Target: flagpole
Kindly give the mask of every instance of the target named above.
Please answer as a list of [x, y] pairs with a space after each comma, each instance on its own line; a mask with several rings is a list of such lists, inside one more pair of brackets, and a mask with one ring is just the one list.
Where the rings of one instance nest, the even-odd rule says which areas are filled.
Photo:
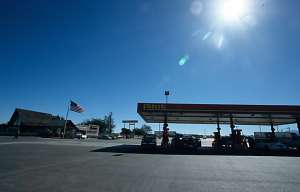
[[66, 132], [67, 121], [68, 119], [68, 115], [70, 108], [70, 102], [69, 100], [68, 107], [66, 115], [64, 127], [64, 131], [63, 138], [65, 138]]

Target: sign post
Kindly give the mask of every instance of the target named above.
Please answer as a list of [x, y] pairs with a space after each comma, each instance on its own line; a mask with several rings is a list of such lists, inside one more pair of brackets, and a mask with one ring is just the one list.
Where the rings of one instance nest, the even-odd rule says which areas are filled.
[[135, 124], [139, 123], [138, 122], [138, 120], [123, 120], [122, 123], [124, 124], [124, 129], [125, 128], [127, 127], [125, 125], [128, 124], [128, 125], [129, 130], [132, 125], [133, 125], [135, 129]]

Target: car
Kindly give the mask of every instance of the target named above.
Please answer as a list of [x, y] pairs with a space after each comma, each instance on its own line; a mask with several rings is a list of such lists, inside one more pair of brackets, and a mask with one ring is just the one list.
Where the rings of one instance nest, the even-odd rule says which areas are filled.
[[[286, 145], [288, 147], [293, 149], [296, 148], [299, 150], [300, 150], [300, 136], [296, 135], [298, 134], [292, 133], [287, 133], [289, 134], [288, 136], [290, 137], [280, 138], [279, 137], [279, 141]], [[286, 132], [285, 134], [287, 134]]]
[[117, 138], [118, 139], [120, 139], [125, 138], [121, 135], [118, 135]]
[[145, 135], [144, 135], [142, 139], [141, 144], [142, 149], [155, 149], [157, 145], [156, 136], [155, 134], [147, 134]]
[[201, 141], [200, 139], [193, 136], [180, 134], [176, 134], [174, 138], [172, 139], [171, 143], [171, 147], [175, 149], [191, 149], [196, 150], [201, 147]]
[[83, 134], [79, 132], [77, 132], [74, 137], [74, 138], [81, 139], [87, 139], [87, 135]]
[[81, 138], [83, 139], [87, 139], [87, 135], [86, 134], [82, 134]]
[[99, 139], [110, 140], [112, 140], [112, 137], [108, 135], [103, 135], [99, 137]]
[[273, 143], [270, 147], [270, 150], [287, 150], [288, 148], [286, 145], [280, 142], [275, 142], [277, 143]]
[[227, 149], [232, 147], [232, 140], [230, 136], [222, 136], [221, 138], [220, 136], [220, 140], [218, 144], [216, 140], [215, 139], [212, 143], [212, 146], [215, 148], [222, 147], [220, 148]]
[[82, 133], [78, 132], [77, 132], [74, 137], [74, 138], [81, 139], [82, 139]]
[[183, 134], [174, 134], [176, 135], [172, 138], [171, 143], [171, 147], [174, 148], [178, 149], [179, 148], [183, 148], [183, 136], [184, 138]]
[[255, 148], [258, 150], [269, 150], [273, 151], [286, 150], [289, 148], [286, 145], [280, 142], [266, 142], [260, 141], [255, 143]]

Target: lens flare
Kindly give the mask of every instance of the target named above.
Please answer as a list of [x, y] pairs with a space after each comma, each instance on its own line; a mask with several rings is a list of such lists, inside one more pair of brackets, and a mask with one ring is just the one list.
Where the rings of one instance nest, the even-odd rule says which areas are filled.
[[210, 37], [212, 33], [213, 32], [208, 31], [210, 32], [208, 32], [203, 36], [202, 40], [204, 41]]
[[187, 55], [183, 56], [179, 61], [178, 64], [181, 66], [185, 65], [188, 61], [189, 60], [189, 56]]
[[219, 49], [222, 48], [224, 39], [223, 35], [221, 35], [218, 40], [217, 46]]

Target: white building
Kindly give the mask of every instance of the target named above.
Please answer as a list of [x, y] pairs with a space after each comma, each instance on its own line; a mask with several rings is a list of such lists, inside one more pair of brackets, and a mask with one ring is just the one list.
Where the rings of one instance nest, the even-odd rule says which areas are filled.
[[91, 125], [77, 125], [77, 127], [82, 133], [87, 135], [88, 138], [97, 138], [99, 136], [99, 132], [100, 126], [98, 125], [93, 125], [89, 124]]

